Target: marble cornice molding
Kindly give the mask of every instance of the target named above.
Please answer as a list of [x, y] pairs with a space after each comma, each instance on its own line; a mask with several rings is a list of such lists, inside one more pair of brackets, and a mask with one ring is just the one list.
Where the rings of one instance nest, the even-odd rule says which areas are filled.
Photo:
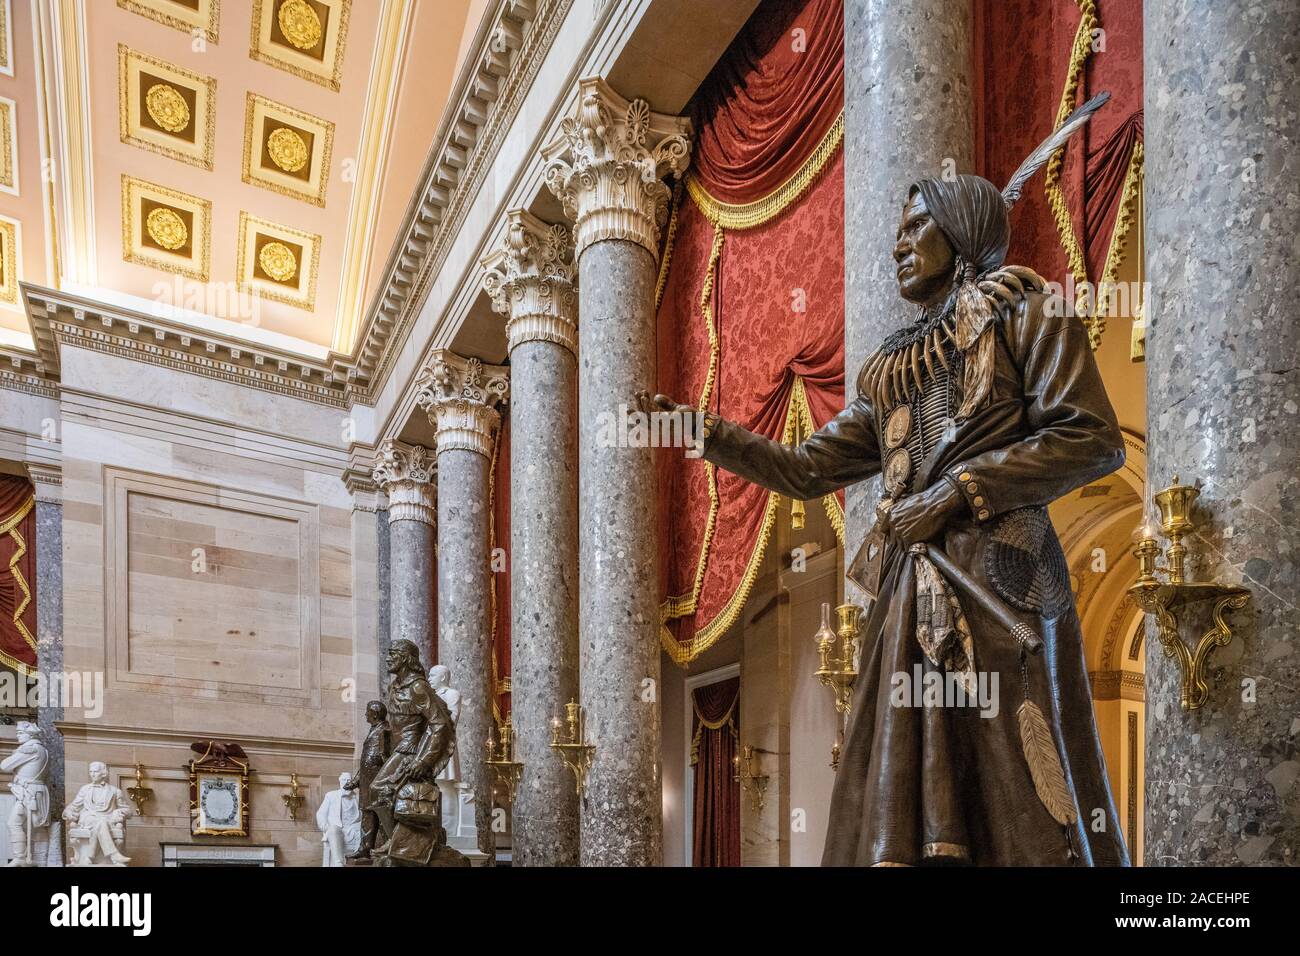
[[147, 314], [41, 287], [22, 284], [26, 311], [32, 328], [39, 365], [48, 374], [58, 375], [60, 364], [60, 346], [79, 347], [153, 365], [157, 365], [332, 407], [346, 407], [347, 371], [340, 366], [222, 333], [186, 325], [165, 317]]
[[556, 343], [576, 354], [578, 302], [576, 269], [570, 232], [565, 225], [548, 225], [520, 208], [507, 213], [506, 236], [500, 247], [482, 260], [482, 289], [491, 297], [494, 311], [507, 316], [506, 328], [510, 352], [523, 343], [540, 341]]
[[436, 527], [436, 462], [427, 449], [418, 445], [408, 445], [388, 438], [379, 445], [371, 475], [372, 481], [388, 498], [390, 523], [406, 520], [416, 521]]
[[1145, 676], [1142, 672], [1117, 670], [1089, 671], [1089, 677], [1094, 701], [1122, 699], [1141, 701], [1145, 699]]
[[437, 432], [437, 454], [456, 449], [477, 452], [491, 459], [496, 431], [500, 425], [500, 415], [497, 406], [507, 401], [509, 390], [508, 368], [501, 366], [484, 365], [478, 358], [463, 358], [445, 349], [433, 352], [417, 380], [416, 403], [427, 413]]
[[354, 400], [368, 402], [380, 391], [422, 306], [427, 292], [459, 235], [465, 218], [575, 0], [496, 0], [479, 27], [456, 82], [420, 180], [349, 357], [343, 357], [355, 371]]
[[681, 176], [688, 167], [693, 129], [690, 118], [654, 113], [644, 99], [626, 100], [598, 76], [580, 80], [576, 114], [562, 121], [559, 134], [542, 150], [546, 185], [562, 204], [566, 215], [575, 223], [575, 258], [593, 243], [613, 238], [636, 242], [658, 258], [659, 230], [666, 220], [670, 190], [663, 180], [665, 175]]
[[61, 504], [63, 499], [62, 488], [62, 470], [61, 465], [46, 463], [26, 462], [25, 466], [29, 479], [33, 483], [35, 499], [39, 502]]
[[58, 399], [60, 391], [57, 379], [52, 377], [50, 371], [38, 353], [8, 346], [0, 346], [0, 388], [22, 392], [47, 398]]

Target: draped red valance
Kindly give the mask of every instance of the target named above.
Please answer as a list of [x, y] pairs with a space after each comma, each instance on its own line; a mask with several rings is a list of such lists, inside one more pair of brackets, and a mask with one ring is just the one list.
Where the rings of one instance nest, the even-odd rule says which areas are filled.
[[1064, 287], [1070, 277], [1077, 289], [1075, 299], [1096, 347], [1103, 329], [1107, 298], [1091, 296], [1087, 289], [1115, 281], [1128, 251], [1128, 237], [1135, 223], [1142, 171], [1143, 25], [1141, 4], [1123, 0], [976, 0], [977, 171], [1000, 186], [1050, 129], [1082, 101], [1105, 89], [1112, 99], [1049, 165], [1042, 190], [1029, 189], [1013, 213], [1010, 260], [1027, 265]]
[[700, 686], [692, 691], [692, 744], [691, 763], [694, 768], [693, 805], [693, 865], [699, 867], [739, 866], [741, 862], [740, 845], [740, 787], [736, 771], [740, 720], [739, 677]]
[[692, 157], [693, 173], [711, 196], [724, 203], [743, 204], [770, 195], [798, 173], [836, 121], [843, 109], [843, 0], [765, 0], [743, 28], [701, 88], [692, 106], [697, 135]]
[[[844, 406], [843, 329], [844, 320], [842, 111], [843, 79], [842, 8], [840, 0], [765, 0], [702, 87], [694, 110], [701, 143], [709, 143], [675, 199], [659, 284], [659, 390], [722, 415], [759, 434], [788, 442], [821, 426]], [[757, 576], [778, 511], [779, 497], [734, 475], [682, 457], [681, 449], [664, 449], [659, 456], [662, 534], [663, 644], [676, 663], [689, 663], [734, 624]], [[823, 502], [838, 532], [842, 530], [842, 508], [833, 494]]]
[[27, 676], [34, 676], [37, 670], [36, 635], [36, 522], [34, 490], [30, 482], [20, 477], [0, 476], [0, 663]]

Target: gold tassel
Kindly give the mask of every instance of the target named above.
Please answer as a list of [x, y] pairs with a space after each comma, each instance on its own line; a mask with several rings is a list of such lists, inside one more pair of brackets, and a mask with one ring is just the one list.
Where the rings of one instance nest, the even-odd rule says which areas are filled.
[[1061, 825], [1075, 824], [1077, 812], [1066, 781], [1051, 729], [1040, 708], [1027, 698], [1019, 708], [1017, 714], [1023, 750], [1038, 797], [1051, 816]]
[[803, 530], [805, 526], [805, 504], [802, 500], [796, 499], [791, 499], [791, 526], [792, 530]]

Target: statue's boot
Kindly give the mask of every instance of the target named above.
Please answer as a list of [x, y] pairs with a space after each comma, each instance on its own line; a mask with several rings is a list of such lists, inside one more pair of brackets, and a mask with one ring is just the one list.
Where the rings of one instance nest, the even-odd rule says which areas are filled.
[[118, 852], [114, 852], [109, 858], [111, 862], [117, 865], [125, 865], [130, 863], [130, 858]]
[[32, 866], [32, 861], [30, 857], [25, 826], [18, 825], [10, 828], [10, 841], [13, 857], [8, 865], [12, 867]]

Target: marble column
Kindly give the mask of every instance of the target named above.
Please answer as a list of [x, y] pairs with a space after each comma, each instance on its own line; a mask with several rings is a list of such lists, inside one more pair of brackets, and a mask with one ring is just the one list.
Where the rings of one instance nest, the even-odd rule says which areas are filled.
[[662, 819], [659, 686], [660, 666], [654, 449], [623, 447], [610, 440], [611, 426], [620, 427], [639, 390], [654, 390], [656, 353], [654, 302], [659, 232], [665, 220], [669, 190], [660, 177], [684, 173], [689, 157], [690, 120], [652, 113], [644, 100], [626, 101], [599, 78], [581, 80], [576, 114], [562, 122], [560, 135], [544, 149], [546, 182], [573, 222], [580, 288], [579, 365], [579, 482], [581, 687], [589, 741], [596, 745], [583, 802], [581, 858], [583, 865], [644, 866], [662, 862]]
[[384, 498], [370, 475], [348, 469], [343, 477], [352, 501], [351, 524], [351, 576], [353, 629], [352, 652], [353, 732], [358, 751], [369, 729], [364, 714], [369, 700], [381, 699], [386, 683], [385, 661], [387, 648], [380, 632], [381, 611], [387, 600], [380, 568], [388, 559], [380, 547], [386, 540], [387, 515], [379, 509]]
[[[969, 0], [845, 0], [845, 255], [846, 287], [845, 362], [848, 402], [856, 396], [856, 378], [862, 364], [885, 336], [912, 318], [912, 310], [899, 298], [892, 255], [897, 227], [910, 184], [921, 178], [941, 175], [946, 159], [954, 162], [956, 172], [973, 172], [973, 139], [971, 39], [972, 19]], [[848, 488], [846, 499], [846, 561], [851, 561], [871, 524], [881, 488], [878, 480]], [[849, 599], [861, 604], [865, 598], [848, 582]]]
[[485, 746], [493, 727], [491, 634], [492, 630], [490, 527], [490, 468], [500, 417], [497, 407], [508, 395], [508, 370], [438, 349], [418, 379], [417, 401], [435, 427], [438, 477], [438, 660], [451, 669], [451, 684], [463, 694], [456, 736], [462, 780], [474, 794], [476, 840], [490, 862], [495, 856], [495, 835], [491, 827], [492, 783]]
[[[1300, 493], [1300, 326], [1295, 319], [1295, 294], [1300, 285], [1300, 204], [1295, 195], [1300, 176], [1300, 87], [1294, 78], [1300, 46], [1300, 7], [1292, 0], [1249, 0], [1226, 4], [1188, 4], [1179, 0], [1147, 0], [1145, 51], [1145, 235], [1147, 295], [1148, 489], [1159, 490], [1175, 477], [1203, 483], [1194, 517], [1202, 524], [1187, 542], [1194, 580], [1239, 583], [1253, 590], [1251, 603], [1228, 618], [1240, 627], [1231, 645], [1215, 652], [1213, 663], [1223, 668], [1203, 709], [1186, 713], [1179, 708], [1179, 673], [1149, 629], [1146, 641], [1145, 860], [1146, 865], [1297, 864], [1300, 860], [1300, 763], [1296, 751], [1300, 690], [1300, 657], [1295, 636], [1300, 628], [1300, 528], [1295, 505]], [[1194, 642], [1209, 622], [1191, 617], [1184, 637]]]
[[433, 575], [435, 571], [434, 531], [436, 524], [436, 487], [433, 482], [435, 467], [426, 449], [389, 439], [380, 444], [373, 470], [373, 480], [388, 497], [391, 639], [412, 641], [419, 649], [425, 668], [429, 667], [434, 659]]
[[573, 776], [550, 744], [550, 718], [561, 706], [578, 695], [578, 585], [576, 348], [577, 288], [572, 239], [564, 225], [548, 226], [521, 209], [509, 212], [506, 238], [501, 248], [483, 261], [483, 285], [496, 311], [507, 316], [512, 398], [511, 483], [511, 696], [516, 760], [524, 764], [513, 807], [513, 863], [524, 866], [576, 866], [579, 861], [579, 811]]
[[[27, 464], [27, 470], [34, 487], [36, 519], [36, 569], [37, 661], [38, 671], [48, 679], [64, 671], [63, 619], [63, 551], [62, 520], [63, 514], [62, 473], [59, 465]], [[37, 860], [37, 865], [63, 865], [61, 815], [65, 801], [65, 755], [64, 740], [55, 723], [64, 718], [64, 705], [39, 707], [36, 720], [49, 755], [48, 781], [50, 806], [49, 846], [43, 848], [46, 858]]]

